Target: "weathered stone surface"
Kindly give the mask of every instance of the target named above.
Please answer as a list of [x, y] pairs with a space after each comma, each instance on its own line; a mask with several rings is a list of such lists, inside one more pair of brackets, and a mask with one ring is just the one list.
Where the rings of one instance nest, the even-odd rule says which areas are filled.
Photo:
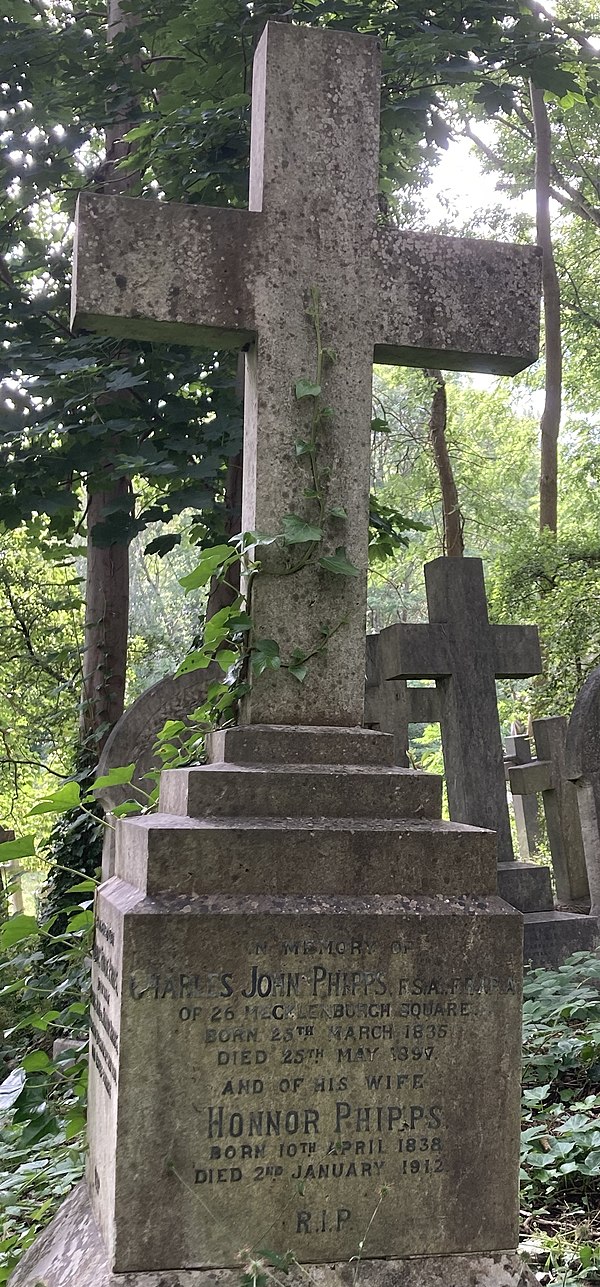
[[408, 767], [409, 724], [438, 722], [440, 717], [440, 703], [437, 689], [430, 687], [409, 687], [405, 680], [394, 681], [384, 680], [381, 671], [378, 633], [366, 637], [366, 673], [364, 721], [366, 726], [392, 735], [394, 739], [394, 763]]
[[591, 902], [591, 916], [600, 917], [600, 683], [600, 666], [590, 673], [577, 697], [568, 728], [566, 747], [566, 771], [569, 778], [575, 782]]
[[440, 695], [442, 740], [450, 817], [454, 820], [491, 828], [498, 833], [498, 858], [504, 862], [513, 860], [495, 682], [496, 677], [532, 675], [542, 670], [536, 627], [489, 626], [482, 560], [442, 558], [425, 565], [425, 575], [430, 624], [396, 624], [380, 634], [380, 665], [383, 679], [434, 678]]
[[[26, 1254], [11, 1280], [11, 1287], [239, 1287], [240, 1268], [150, 1273], [112, 1274], [90, 1208], [86, 1189], [82, 1184], [67, 1199], [55, 1220]], [[536, 1279], [515, 1253], [499, 1253], [491, 1256], [472, 1255], [419, 1258], [406, 1261], [360, 1259], [360, 1287], [536, 1287]], [[346, 1262], [311, 1266], [310, 1277], [313, 1287], [355, 1287], [356, 1262]], [[291, 1287], [306, 1285], [306, 1271], [291, 1270], [284, 1279]]]
[[565, 912], [554, 911], [531, 913], [524, 916], [524, 962], [537, 968], [541, 967], [553, 969], [563, 963], [568, 956], [577, 951], [593, 951], [597, 948], [599, 939], [597, 919], [592, 916], [578, 915]]
[[511, 863], [498, 863], [498, 891], [501, 897], [512, 906], [523, 913], [553, 911], [554, 907], [550, 870], [547, 866], [519, 861]]
[[[446, 896], [463, 894], [490, 895], [497, 893], [494, 833], [434, 821], [362, 819], [189, 819], [157, 814], [125, 820], [118, 830], [116, 874], [151, 896], [166, 891], [193, 896], [216, 893], [225, 888], [241, 893], [302, 894], [308, 889], [318, 894], [352, 893], [357, 895], [407, 893]], [[501, 896], [512, 902], [502, 890]]]
[[273, 578], [284, 566], [278, 546], [264, 550], [261, 575], [253, 583], [253, 615], [257, 636], [278, 640], [285, 661], [296, 647], [313, 654], [322, 623], [345, 623], [311, 661], [311, 685], [299, 685], [285, 669], [252, 678], [244, 722], [359, 725], [363, 717], [364, 658], [372, 360], [515, 372], [535, 359], [541, 259], [536, 249], [398, 233], [377, 227], [377, 192], [380, 95], [380, 64], [377, 40], [344, 31], [268, 23], [254, 58], [249, 211], [175, 208], [156, 202], [121, 203], [116, 198], [84, 197], [80, 205], [74, 289], [74, 324], [117, 333], [228, 347], [255, 339], [246, 363], [243, 530], [279, 534], [285, 514], [306, 514], [306, 473], [294, 447], [309, 434], [313, 399], [294, 397], [298, 378], [316, 378], [316, 336], [307, 308], [312, 291], [318, 291], [322, 341], [337, 357], [322, 370], [322, 397], [332, 413], [320, 443], [319, 468], [328, 478], [328, 504], [345, 507], [347, 517], [328, 527], [323, 553], [343, 544], [360, 575], [339, 577], [313, 563], [293, 576]]
[[[535, 796], [522, 797], [521, 795], [511, 793], [513, 812], [516, 826], [519, 855], [523, 861], [527, 861], [536, 853], [539, 838], [537, 802]], [[530, 739], [525, 735], [510, 735], [505, 742], [505, 772], [508, 779], [509, 767], [531, 763], [532, 757]]]
[[392, 737], [360, 728], [350, 730], [333, 727], [306, 727], [242, 725], [211, 733], [206, 740], [208, 763], [228, 762], [238, 764], [299, 764], [389, 766], [394, 764], [394, 746]]
[[589, 903], [589, 891], [576, 788], [569, 779], [566, 761], [567, 755], [567, 720], [563, 717], [549, 717], [532, 721], [536, 743], [537, 759], [509, 769], [510, 788], [516, 799], [518, 792], [526, 802], [533, 794], [542, 793], [548, 838], [552, 859], [558, 902], [566, 908]]
[[374, 767], [281, 764], [277, 767], [219, 763], [197, 768], [168, 769], [161, 777], [160, 812], [193, 817], [287, 817], [296, 816], [337, 818], [341, 817], [400, 818], [439, 817], [441, 801], [441, 777], [394, 767], [385, 769]]
[[[401, 1195], [402, 1221], [373, 1221], [364, 1254], [391, 1257], [500, 1249], [516, 1243], [521, 919], [497, 899], [470, 898], [226, 895], [149, 899], [115, 878], [99, 894], [95, 982], [109, 995], [93, 1010], [90, 1164], [92, 1202], [116, 1271], [236, 1264], [241, 1250], [262, 1235], [278, 1253], [290, 1248], [307, 1263], [339, 1259], [361, 1241], [384, 1184]], [[124, 980], [120, 997], [112, 990], [111, 977]]]

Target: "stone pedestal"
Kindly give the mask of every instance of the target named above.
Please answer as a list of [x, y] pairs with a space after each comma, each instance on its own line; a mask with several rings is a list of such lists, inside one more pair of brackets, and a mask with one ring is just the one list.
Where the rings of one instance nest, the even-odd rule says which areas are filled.
[[[111, 1273], [104, 1248], [91, 1212], [88, 1196], [84, 1185], [80, 1185], [65, 1202], [58, 1216], [26, 1255], [11, 1280], [11, 1287], [239, 1287], [243, 1264], [234, 1269], [223, 1269], [115, 1274]], [[356, 1263], [343, 1262], [309, 1267], [307, 1280], [306, 1271], [293, 1270], [285, 1275], [273, 1268], [274, 1281], [286, 1287], [391, 1287], [531, 1287], [537, 1287], [537, 1280], [516, 1253], [497, 1253], [489, 1256], [477, 1255], [432, 1257], [403, 1260], [362, 1260], [358, 1272]]]
[[268, 1248], [341, 1278], [361, 1249], [376, 1278], [392, 1273], [399, 1284], [438, 1283], [443, 1287], [466, 1281], [498, 1287], [520, 1282], [517, 1261], [497, 1255], [517, 1244], [522, 918], [497, 897], [494, 834], [440, 820], [441, 779], [393, 766], [393, 738], [360, 730], [255, 728], [229, 730], [212, 738], [209, 765], [164, 774], [159, 815], [125, 820], [119, 826], [115, 876], [98, 891], [91, 1028], [89, 1210], [78, 1196], [24, 1259], [11, 1287], [117, 1287], [199, 1287]]

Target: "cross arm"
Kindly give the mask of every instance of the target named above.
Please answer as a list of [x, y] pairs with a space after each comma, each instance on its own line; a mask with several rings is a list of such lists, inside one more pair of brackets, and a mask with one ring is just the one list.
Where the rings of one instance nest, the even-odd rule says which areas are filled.
[[376, 232], [373, 257], [375, 360], [382, 363], [507, 374], [514, 374], [532, 363], [538, 355], [541, 260], [539, 248], [472, 239], [462, 239], [410, 232], [399, 233], [380, 229]]
[[553, 784], [552, 775], [552, 766], [550, 762], [537, 760], [533, 760], [528, 763], [509, 768], [508, 776], [511, 792], [516, 795], [531, 795], [550, 790]]
[[453, 673], [449, 650], [447, 628], [443, 623], [418, 624], [398, 623], [383, 630], [380, 634], [380, 672], [382, 680], [421, 678], [438, 678]]
[[542, 672], [542, 664], [538, 630], [536, 626], [496, 625], [491, 627], [495, 659], [495, 672], [497, 678], [510, 678], [529, 677]]
[[183, 205], [87, 193], [81, 195], [77, 206], [72, 301], [72, 324], [75, 329], [87, 329], [119, 336], [222, 348], [240, 347], [253, 337], [255, 327], [250, 275], [253, 248], [261, 222], [261, 214], [243, 210]]

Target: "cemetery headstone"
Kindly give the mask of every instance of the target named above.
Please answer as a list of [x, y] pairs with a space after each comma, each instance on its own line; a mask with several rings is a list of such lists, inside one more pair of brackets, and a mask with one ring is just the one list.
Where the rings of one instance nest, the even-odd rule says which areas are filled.
[[[4, 891], [6, 910], [16, 913], [22, 913], [24, 909], [21, 866], [17, 860], [10, 860], [0, 865], [0, 916], [1, 912]], [[13, 830], [0, 827], [0, 843], [4, 843], [15, 839], [15, 834]]]
[[379, 634], [366, 635], [366, 677], [364, 723], [366, 727], [389, 733], [395, 737], [395, 763], [408, 766], [409, 724], [435, 723], [439, 721], [439, 697], [436, 689], [429, 687], [409, 687], [406, 681], [385, 681], [381, 679], [379, 656]]
[[548, 840], [551, 854], [558, 903], [567, 908], [589, 906], [589, 892], [577, 800], [577, 790], [567, 776], [566, 760], [567, 720], [563, 717], [547, 717], [533, 721], [537, 758], [509, 768], [509, 780], [515, 801], [520, 797], [525, 802], [542, 792]]
[[383, 679], [435, 678], [440, 700], [440, 717], [450, 818], [495, 829], [498, 839], [498, 855], [501, 862], [514, 861], [509, 819], [495, 681], [499, 677], [522, 677], [541, 673], [541, 659], [536, 626], [489, 625], [482, 562], [472, 558], [440, 558], [424, 566], [429, 616], [429, 624], [399, 624], [388, 627], [380, 634], [380, 663]]
[[[106, 811], [107, 826], [104, 833], [102, 861], [102, 879], [107, 881], [115, 872], [115, 821], [112, 810], [129, 799], [144, 799], [143, 792], [149, 792], [154, 784], [145, 775], [161, 768], [161, 761], [155, 750], [156, 739], [167, 720], [184, 720], [204, 699], [208, 685], [216, 676], [216, 668], [210, 667], [204, 670], [185, 673], [178, 677], [166, 676], [144, 692], [128, 707], [109, 735], [98, 764], [97, 777], [104, 777], [113, 769], [133, 763], [137, 766], [131, 785], [118, 785], [102, 788], [97, 794]], [[143, 794], [135, 791], [136, 786]]]
[[[523, 796], [511, 792], [520, 859], [528, 860], [536, 854], [539, 838], [537, 804], [536, 795]], [[532, 758], [530, 740], [525, 734], [510, 734], [505, 741], [505, 773], [507, 778], [510, 767], [531, 763]]]
[[375, 352], [393, 361], [517, 370], [535, 355], [539, 259], [530, 249], [459, 243], [378, 232], [376, 210], [380, 76], [377, 41], [343, 31], [268, 23], [254, 65], [250, 210], [187, 210], [94, 198], [80, 222], [75, 316], [100, 329], [172, 336], [216, 344], [257, 341], [248, 379], [244, 525], [277, 532], [289, 506], [304, 508], [293, 457], [303, 419], [290, 391], [310, 363], [314, 342], [304, 309], [311, 285], [318, 285], [327, 335], [339, 355], [327, 378], [332, 494], [348, 514], [348, 546], [361, 574], [336, 592], [332, 573], [312, 568], [299, 590], [268, 568], [256, 601], [257, 629], [289, 648], [335, 607], [351, 619], [302, 686], [253, 675], [243, 725], [211, 735], [206, 766], [164, 773], [159, 814], [119, 823], [115, 875], [98, 894], [93, 978], [88, 1196], [79, 1192], [23, 1259], [12, 1287], [117, 1287], [200, 1287], [236, 1283], [245, 1257], [291, 1251], [320, 1283], [342, 1282], [355, 1256], [372, 1285], [396, 1276], [411, 1287], [515, 1286], [534, 1282], [517, 1257], [518, 1196], [521, 919], [497, 896], [493, 835], [440, 820], [441, 780], [394, 766], [392, 737], [356, 727], [363, 715], [370, 366]]
[[598, 920], [600, 914], [600, 667], [594, 669], [587, 678], [577, 697], [569, 723], [566, 744], [566, 771], [570, 779], [575, 783], [591, 904], [590, 916]]

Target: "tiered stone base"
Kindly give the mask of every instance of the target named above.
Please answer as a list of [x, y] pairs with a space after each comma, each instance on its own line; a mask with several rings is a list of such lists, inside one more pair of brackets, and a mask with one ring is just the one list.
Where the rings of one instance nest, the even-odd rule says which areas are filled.
[[[10, 1281], [10, 1287], [239, 1287], [243, 1267], [232, 1269], [209, 1269], [198, 1271], [163, 1271], [156, 1273], [112, 1274], [88, 1202], [86, 1188], [82, 1183], [64, 1203], [58, 1215], [25, 1256]], [[492, 1255], [447, 1256], [406, 1260], [364, 1260], [358, 1268], [356, 1261], [326, 1265], [306, 1266], [285, 1276], [274, 1270], [274, 1279], [290, 1287], [364, 1287], [536, 1287], [536, 1279], [516, 1253], [496, 1253]]]

